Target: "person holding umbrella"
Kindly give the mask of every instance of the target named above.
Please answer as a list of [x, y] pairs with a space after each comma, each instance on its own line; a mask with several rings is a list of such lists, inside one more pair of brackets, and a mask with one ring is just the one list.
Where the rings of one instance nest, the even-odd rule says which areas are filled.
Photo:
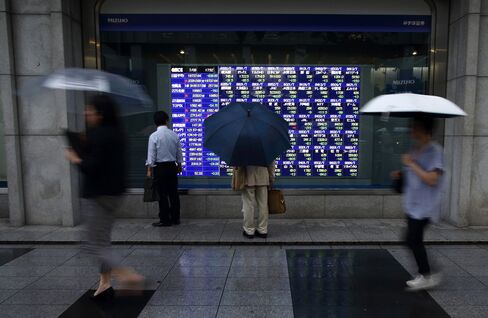
[[414, 291], [429, 289], [439, 285], [441, 281], [441, 274], [433, 271], [430, 265], [424, 243], [424, 234], [427, 227], [430, 223], [439, 222], [442, 191], [444, 180], [445, 170], [443, 162], [443, 150], [441, 146], [433, 141], [434, 118], [439, 117], [447, 118], [458, 116], [466, 116], [465, 112], [453, 103], [441, 97], [406, 93], [378, 96], [366, 104], [360, 111], [364, 114], [371, 114], [382, 115], [386, 113], [392, 116], [413, 117], [411, 128], [411, 137], [414, 142], [414, 147], [410, 152], [402, 156], [403, 171], [395, 171], [391, 174], [393, 179], [403, 179], [398, 183], [402, 185], [400, 190], [403, 194], [403, 205], [407, 220], [406, 244], [412, 252], [418, 266], [418, 275], [413, 279], [406, 282], [408, 290]]
[[[125, 153], [126, 143], [123, 130], [118, 115], [126, 115], [146, 112], [152, 109], [152, 100], [141, 86], [134, 84], [132, 80], [118, 75], [94, 69], [66, 68], [45, 76], [40, 77], [27, 81], [17, 93], [20, 96], [38, 99], [44, 92], [52, 90], [94, 92], [99, 95], [92, 96], [84, 111], [87, 127], [86, 133], [82, 138], [78, 133], [66, 131], [70, 146], [65, 154], [68, 160], [79, 168], [83, 177], [82, 195], [85, 199], [83, 210], [83, 215], [86, 221], [85, 241], [84, 248], [86, 252], [95, 256], [100, 265], [100, 283], [93, 296], [96, 300], [105, 300], [114, 296], [114, 291], [110, 284], [113, 275], [120, 281], [128, 286], [141, 287], [145, 281], [144, 277], [128, 267], [121, 266], [119, 262], [109, 255], [109, 248], [111, 241], [111, 232], [114, 220], [114, 213], [120, 204], [122, 195], [125, 190]], [[78, 113], [77, 107], [71, 107], [68, 111]], [[115, 100], [122, 100], [123, 104], [117, 104]]]
[[[440, 145], [432, 141], [432, 135], [434, 127], [434, 119], [430, 117], [415, 117], [411, 126], [411, 136], [415, 143], [414, 147], [411, 152], [402, 156], [402, 163], [404, 167], [404, 207], [407, 218], [407, 226], [406, 243], [414, 255], [418, 268], [418, 274], [413, 280], [407, 281], [407, 285], [410, 290], [417, 290], [433, 288], [440, 283], [441, 277], [440, 273], [434, 274], [429, 263], [427, 253], [424, 244], [424, 234], [427, 227], [431, 222], [438, 222], [440, 218], [440, 211], [442, 184], [444, 171], [443, 158], [443, 150]], [[392, 173], [394, 180], [402, 177], [398, 170]]]
[[[268, 233], [268, 187], [272, 185], [274, 181], [275, 159], [284, 152], [291, 147], [288, 131], [289, 124], [281, 117], [264, 106], [258, 103], [233, 103], [224, 107], [218, 112], [207, 118], [204, 122], [204, 146], [215, 153], [230, 166], [236, 167], [233, 174], [233, 190], [242, 190], [243, 214], [243, 235], [248, 238], [253, 238], [255, 235], [262, 238], [266, 238]], [[256, 202], [258, 206], [259, 214], [257, 228], [254, 223], [254, 206]]]
[[[268, 205], [268, 189], [273, 185], [275, 177], [275, 162], [267, 167], [259, 166], [247, 166], [234, 168], [233, 180], [234, 190], [241, 190], [243, 221], [243, 236], [247, 238], [251, 239], [255, 236], [266, 239], [268, 231], [268, 218], [269, 214]], [[258, 208], [258, 223], [256, 228], [254, 217], [255, 216], [254, 209], [256, 205]], [[240, 184], [236, 185], [237, 179], [241, 179]], [[237, 177], [240, 173], [241, 177]]]
[[83, 143], [83, 153], [78, 153], [71, 149], [66, 150], [66, 157], [72, 163], [78, 166], [84, 178], [83, 189], [83, 195], [85, 199], [83, 213], [86, 223], [84, 251], [98, 259], [100, 266], [100, 283], [92, 298], [103, 301], [114, 296], [114, 291], [111, 285], [112, 275], [122, 282], [129, 285], [140, 284], [144, 283], [144, 277], [127, 267], [121, 266], [119, 262], [112, 257], [109, 250], [111, 233], [114, 221], [114, 214], [121, 201], [120, 195], [125, 192], [125, 138], [118, 119], [115, 102], [108, 95], [97, 95], [92, 97], [85, 109], [85, 115], [88, 128]]

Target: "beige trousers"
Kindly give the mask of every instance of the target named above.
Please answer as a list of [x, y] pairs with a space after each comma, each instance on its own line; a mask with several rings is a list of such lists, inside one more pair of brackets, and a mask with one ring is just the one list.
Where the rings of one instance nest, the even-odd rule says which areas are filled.
[[[255, 186], [253, 187], [246, 187], [242, 190], [241, 199], [242, 197], [243, 206], [242, 210], [244, 219], [243, 226], [244, 231], [249, 235], [253, 235], [256, 229], [259, 233], [263, 234], [267, 234], [268, 230], [268, 217], [269, 213], [268, 208], [268, 186]], [[256, 203], [258, 208], [259, 213], [258, 218], [258, 224], [256, 228], [254, 218], [254, 211]]]

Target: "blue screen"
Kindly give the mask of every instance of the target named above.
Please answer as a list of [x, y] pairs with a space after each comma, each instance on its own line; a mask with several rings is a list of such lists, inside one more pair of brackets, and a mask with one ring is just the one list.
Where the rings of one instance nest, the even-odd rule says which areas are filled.
[[204, 134], [203, 121], [212, 114], [234, 102], [257, 102], [265, 105], [285, 119], [289, 124], [289, 131], [292, 147], [277, 160], [277, 176], [323, 177], [357, 177], [359, 161], [359, 117], [360, 95], [360, 67], [356, 66], [170, 66], [172, 119], [173, 130], [180, 136], [185, 163], [182, 175], [190, 177], [201, 176], [209, 177], [228, 176], [232, 170], [216, 155], [203, 147]]

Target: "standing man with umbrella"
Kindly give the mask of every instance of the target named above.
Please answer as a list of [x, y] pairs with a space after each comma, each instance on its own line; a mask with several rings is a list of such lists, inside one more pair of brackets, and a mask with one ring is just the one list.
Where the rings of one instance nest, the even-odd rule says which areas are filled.
[[[275, 164], [274, 162], [267, 167], [259, 166], [252, 166], [236, 167], [234, 170], [234, 174], [242, 174], [242, 184], [238, 187], [241, 192], [241, 197], [243, 205], [242, 211], [244, 220], [243, 223], [243, 236], [251, 239], [255, 236], [266, 239], [268, 231], [268, 218], [269, 214], [268, 203], [268, 190], [273, 184], [275, 177]], [[258, 210], [258, 223], [256, 228], [254, 219], [255, 215], [254, 208], [257, 204]], [[237, 183], [234, 179], [233, 184]]]
[[[233, 103], [226, 106], [219, 111], [205, 120], [204, 125], [205, 135], [204, 146], [214, 152], [230, 166], [234, 166], [233, 189], [242, 191], [242, 195], [244, 220], [243, 225], [243, 235], [248, 238], [252, 238], [256, 235], [263, 238], [267, 237], [268, 229], [268, 188], [274, 181], [275, 159], [284, 152], [291, 147], [288, 132], [288, 123], [282, 118], [259, 103]], [[254, 225], [254, 206], [257, 202], [259, 211], [258, 226]]]
[[467, 115], [458, 106], [443, 98], [435, 96], [408, 94], [395, 94], [379, 96], [367, 103], [360, 111], [366, 114], [381, 114], [388, 113], [394, 116], [413, 117], [411, 128], [411, 136], [414, 142], [414, 147], [410, 152], [402, 156], [402, 162], [404, 166], [403, 172], [397, 171], [392, 172], [392, 178], [397, 179], [403, 178], [403, 204], [407, 219], [407, 228], [406, 243], [414, 255], [418, 268], [418, 275], [412, 280], [406, 282], [409, 290], [413, 291], [429, 289], [441, 283], [441, 275], [432, 271], [424, 244], [424, 231], [430, 223], [439, 221], [443, 180], [445, 174], [443, 160], [443, 150], [441, 146], [433, 141], [434, 117], [453, 117]]

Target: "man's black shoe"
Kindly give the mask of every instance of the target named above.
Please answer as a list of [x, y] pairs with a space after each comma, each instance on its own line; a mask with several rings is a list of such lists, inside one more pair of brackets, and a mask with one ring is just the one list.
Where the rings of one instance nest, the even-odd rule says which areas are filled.
[[256, 236], [260, 238], [264, 238], [263, 239], [267, 238], [267, 233], [259, 233], [257, 230], [255, 233], [255, 237]]
[[171, 223], [161, 222], [156, 222], [152, 224], [152, 226], [157, 227], [168, 227], [172, 225]]
[[254, 235], [251, 235], [244, 231], [242, 232], [244, 233], [242, 233], [244, 237], [248, 238], [249, 239], [253, 239], [254, 237]]
[[180, 220], [176, 220], [171, 222], [173, 223], [171, 224], [176, 225], [180, 225]]

